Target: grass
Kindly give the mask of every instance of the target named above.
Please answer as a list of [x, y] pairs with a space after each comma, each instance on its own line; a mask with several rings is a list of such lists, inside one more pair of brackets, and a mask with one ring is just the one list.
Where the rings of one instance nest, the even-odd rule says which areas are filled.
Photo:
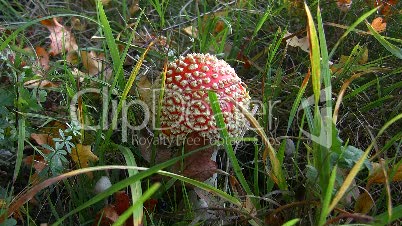
[[[377, 6], [366, 1], [355, 1], [347, 12], [339, 11], [335, 2], [313, 1], [302, 4], [297, 1], [233, 1], [225, 2], [203, 1], [67, 1], [63, 2], [41, 1], [34, 5], [19, 1], [0, 1], [0, 126], [0, 225], [38, 225], [45, 222], [53, 225], [110, 225], [100, 216], [109, 206], [117, 213], [119, 204], [112, 196], [122, 190], [129, 194], [130, 202], [109, 224], [118, 225], [167, 225], [315, 225], [362, 223], [382, 225], [400, 222], [402, 201], [399, 196], [401, 181], [401, 131], [402, 53], [400, 2], [390, 3], [388, 13], [380, 15], [385, 6]], [[191, 52], [211, 53], [227, 61], [247, 85], [253, 103], [249, 110], [239, 107], [251, 126], [242, 137], [230, 137], [223, 119], [218, 98], [214, 92], [208, 93], [212, 111], [221, 135], [220, 145], [213, 144], [188, 152], [186, 146], [170, 147], [158, 143], [160, 123], [168, 61]], [[40, 64], [45, 58], [34, 48], [43, 47], [49, 49], [49, 35], [52, 30], [42, 24], [56, 17], [75, 38], [79, 51], [68, 50]], [[216, 187], [186, 174], [186, 156], [197, 155], [212, 148], [218, 149]], [[129, 120], [129, 126], [139, 126], [146, 117], [144, 107], [136, 105], [140, 100], [146, 102], [155, 118], [149, 121], [145, 129], [124, 131], [120, 113]], [[289, 42], [289, 33], [302, 38], [308, 34], [309, 53]], [[95, 184], [102, 175], [111, 179], [112, 185], [99, 194], [94, 193]], [[74, 161], [66, 141], [88, 147]], [[387, 25], [385, 32], [379, 32], [370, 25], [375, 17], [385, 17]], [[27, 87], [26, 82], [37, 78], [52, 85], [34, 88]], [[91, 130], [78, 127], [80, 123], [102, 126]], [[90, 58], [83, 59], [82, 50], [93, 51]], [[371, 198], [361, 201], [364, 187]], [[92, 89], [75, 100], [75, 93]], [[363, 203], [373, 207], [362, 210], [356, 208]], [[72, 122], [71, 110], [77, 113], [76, 122]], [[162, 88], [161, 92], [151, 93], [152, 88]], [[68, 42], [60, 42], [61, 46], [68, 47]], [[90, 69], [83, 61], [92, 62]], [[128, 109], [125, 103], [134, 103]], [[59, 41], [68, 34], [63, 32]], [[201, 171], [208, 171], [200, 164]]]

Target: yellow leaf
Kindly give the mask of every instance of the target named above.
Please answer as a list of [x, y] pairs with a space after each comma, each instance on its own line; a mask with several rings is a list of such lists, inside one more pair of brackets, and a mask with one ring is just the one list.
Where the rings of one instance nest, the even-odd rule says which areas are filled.
[[70, 155], [73, 161], [82, 168], [85, 168], [89, 166], [89, 161], [97, 161], [98, 159], [98, 157], [92, 153], [90, 145], [86, 145], [78, 144], [77, 143], [76, 148], [73, 148]]
[[7, 207], [6, 206], [6, 201], [4, 199], [0, 199], [0, 209], [3, 208]]

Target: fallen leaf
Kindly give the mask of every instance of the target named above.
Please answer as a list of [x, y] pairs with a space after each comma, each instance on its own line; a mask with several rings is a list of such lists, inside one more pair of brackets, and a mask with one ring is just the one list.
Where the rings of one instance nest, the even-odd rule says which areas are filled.
[[[380, 164], [373, 164], [373, 173], [369, 176], [368, 183], [367, 187], [370, 187], [371, 184], [375, 184], [384, 183], [386, 182], [386, 176], [381, 168], [382, 167], [377, 166]], [[402, 164], [400, 165], [399, 165], [397, 169], [389, 169], [387, 172], [387, 176], [388, 174], [390, 178], [390, 181], [395, 182], [397, 182], [402, 181]]]
[[31, 155], [24, 158], [23, 161], [27, 166], [33, 166], [37, 173], [39, 173], [47, 166], [47, 162], [44, 160], [43, 156], [39, 155]]
[[37, 55], [39, 59], [38, 60], [40, 65], [45, 71], [49, 69], [49, 55], [47, 51], [42, 47], [41, 48], [40, 46], [35, 48], [36, 55]]
[[[137, 142], [138, 145], [142, 156], [147, 162], [151, 162], [152, 148], [152, 144], [153, 138], [148, 132], [146, 129], [140, 131]], [[158, 150], [155, 154], [155, 162], [156, 164], [164, 162], [172, 158], [172, 151], [168, 146], [163, 144], [163, 140], [158, 146], [157, 144], [157, 150]]]
[[50, 32], [49, 39], [50, 37], [51, 43], [49, 53], [52, 56], [59, 55], [57, 54], [64, 53], [65, 51], [69, 52], [78, 50], [78, 46], [76, 42], [74, 37], [71, 32], [57, 21], [57, 18], [52, 18], [54, 19], [43, 20], [42, 19], [41, 24], [47, 27]]
[[108, 226], [113, 224], [117, 220], [119, 216], [116, 211], [115, 208], [115, 206], [110, 204], [110, 205], [105, 206], [103, 209], [98, 212], [95, 218], [95, 220], [93, 224], [93, 226]]
[[345, 12], [349, 10], [351, 8], [352, 4], [352, 0], [337, 0], [337, 6], [339, 10]]
[[88, 52], [86, 51], [81, 51], [81, 58], [83, 65], [83, 66], [86, 70], [87, 73], [91, 75], [96, 75], [100, 73], [103, 69], [103, 61], [105, 60], [104, 55], [100, 54], [98, 55], [93, 51]]
[[140, 10], [139, 4], [139, 0], [133, 0], [129, 8], [129, 12], [132, 17], [134, 14]]
[[354, 208], [354, 212], [358, 213], [367, 214], [371, 209], [374, 205], [374, 202], [367, 190], [363, 190], [365, 191], [357, 198]]
[[155, 199], [152, 198], [147, 200], [143, 203], [144, 209], [147, 211], [145, 212], [151, 213], [155, 211], [156, 209], [157, 203], [158, 205], [158, 201], [159, 200]]
[[24, 82], [24, 87], [32, 89], [35, 88], [51, 88], [58, 87], [58, 85], [52, 82], [45, 79], [34, 79], [32, 80], [31, 80]]
[[235, 176], [231, 175], [229, 177], [229, 183], [232, 191], [240, 197], [244, 197], [246, 194], [246, 193], [240, 184]]
[[200, 181], [204, 181], [213, 176], [214, 173], [216, 173], [217, 165], [215, 161], [211, 160], [212, 152], [213, 154], [214, 150], [202, 150], [184, 159], [184, 169], [182, 173], [184, 176]]
[[214, 31], [216, 34], [221, 32], [225, 27], [225, 23], [221, 20], [218, 20], [216, 23]]
[[31, 133], [31, 139], [32, 139], [39, 145], [48, 144], [50, 146], [54, 146], [54, 143], [52, 139], [53, 137], [47, 134], [41, 134]]
[[378, 17], [374, 19], [371, 24], [372, 28], [379, 33], [384, 32], [386, 30], [386, 26], [387, 24], [383, 18], [382, 17]]
[[394, 7], [398, 2], [398, 0], [374, 0], [374, 7], [376, 7], [381, 6], [379, 10], [379, 14], [386, 16], [390, 15]]
[[71, 22], [71, 26], [73, 30], [82, 31], [86, 30], [86, 24], [81, 22], [81, 20], [80, 19], [76, 17], [72, 17]]
[[197, 38], [198, 36], [198, 32], [197, 28], [196, 28], [192, 26], [188, 26], [188, 27], [183, 28], [184, 33], [188, 35], [193, 38]]
[[98, 157], [92, 153], [91, 148], [91, 146], [89, 145], [76, 144], [76, 147], [72, 149], [70, 155], [73, 161], [81, 168], [85, 168], [89, 166], [89, 161], [91, 161], [93, 162], [98, 160]]
[[285, 36], [284, 38], [289, 46], [295, 47], [299, 47], [301, 49], [306, 52], [309, 52], [309, 44], [308, 37], [306, 36], [302, 38], [299, 39], [297, 36], [293, 36], [292, 38], [287, 39], [287, 37], [293, 35], [293, 34], [288, 32]]
[[124, 191], [119, 191], [114, 194], [115, 201], [114, 202], [115, 209], [118, 215], [120, 215], [126, 211], [130, 206], [130, 199], [126, 192]]

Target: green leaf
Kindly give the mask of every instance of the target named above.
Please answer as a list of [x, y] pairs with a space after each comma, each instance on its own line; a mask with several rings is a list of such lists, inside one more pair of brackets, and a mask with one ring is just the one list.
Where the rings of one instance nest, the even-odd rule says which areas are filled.
[[[361, 157], [364, 153], [362, 150], [350, 145], [345, 148], [343, 148], [344, 150], [340, 155], [336, 153], [332, 152], [331, 155], [331, 159], [332, 161], [337, 163], [341, 168], [345, 168], [349, 169], [352, 168]], [[364, 162], [365, 167], [369, 170], [371, 170], [372, 166], [369, 160], [367, 158]]]

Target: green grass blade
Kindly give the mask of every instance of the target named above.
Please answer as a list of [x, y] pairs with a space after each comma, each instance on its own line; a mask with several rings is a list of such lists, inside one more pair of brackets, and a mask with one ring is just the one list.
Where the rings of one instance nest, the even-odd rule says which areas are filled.
[[345, 32], [339, 39], [335, 45], [332, 49], [329, 55], [329, 59], [331, 59], [334, 54], [336, 50], [340, 44], [346, 37], [349, 33], [355, 29], [358, 25], [371, 15], [377, 11], [379, 7], [377, 7], [373, 9], [364, 14], [360, 17], [351, 25], [348, 28]]
[[307, 15], [308, 23], [308, 34], [310, 46], [310, 57], [311, 67], [312, 83], [314, 95], [314, 99], [316, 107], [317, 109], [320, 96], [321, 80], [321, 70], [320, 49], [317, 33], [313, 19], [310, 11], [306, 3], [305, 4], [305, 10]]
[[302, 98], [308, 83], [310, 78], [311, 73], [307, 73], [306, 76], [303, 81], [298, 92], [294, 102], [293, 103], [288, 120], [287, 131], [286, 129], [286, 134], [288, 133], [298, 109]]
[[251, 39], [255, 39], [254, 38], [258, 33], [268, 18], [268, 16], [272, 15], [271, 8], [272, 7], [267, 7], [266, 11], [264, 13], [258, 22], [256, 26]]
[[13, 182], [15, 182], [18, 176], [21, 166], [23, 158], [23, 154], [25, 137], [26, 130], [25, 125], [25, 117], [23, 116], [21, 116], [18, 121], [18, 137], [17, 156], [14, 171], [13, 178]]
[[184, 182], [192, 185], [199, 188], [212, 193], [237, 206], [237, 207], [241, 207], [242, 205], [240, 201], [236, 198], [226, 193], [221, 190], [214, 187], [208, 184], [189, 178], [180, 175], [165, 171], [158, 171], [158, 174], [171, 177], [175, 179], [180, 180]]
[[[244, 115], [250, 123], [250, 125], [254, 128], [256, 133], [261, 136], [263, 142], [265, 147], [264, 153], [269, 154], [266, 156], [269, 156], [273, 170], [273, 177], [272, 179], [278, 184], [279, 188], [283, 190], [287, 190], [287, 185], [282, 168], [281, 164], [280, 163], [275, 150], [269, 141], [269, 140], [263, 129], [259, 124], [258, 122], [247, 109], [240, 105], [236, 102], [232, 101], [233, 105], [234, 103]], [[263, 162], [267, 158], [263, 156]]]
[[233, 148], [231, 144], [231, 140], [228, 133], [219, 104], [219, 102], [216, 94], [212, 91], [208, 91], [208, 94], [212, 110], [213, 111], [216, 122], [216, 124], [220, 132], [221, 138], [233, 167], [233, 169], [235, 173], [238, 178], [241, 185], [248, 195], [253, 195], [253, 194], [243, 174], [240, 166], [235, 155]]
[[290, 220], [286, 222], [281, 226], [290, 226], [297, 225], [297, 223], [301, 220], [297, 218], [295, 219]]
[[259, 158], [259, 148], [257, 143], [255, 141], [254, 144], [254, 176], [253, 174], [254, 178], [254, 194], [258, 195], [260, 193], [259, 190], [259, 185], [258, 181], [259, 173], [259, 166], [258, 162]]
[[[157, 105], [156, 117], [155, 122], [155, 128], [161, 128], [160, 123], [161, 125], [160, 120], [162, 109], [162, 104], [165, 90], [165, 86], [167, 67], [167, 62], [165, 62], [163, 72], [161, 75], [161, 82], [159, 95]], [[155, 164], [156, 152], [156, 145], [152, 145], [151, 156], [151, 166]], [[160, 129], [156, 129], [154, 132], [154, 138], [159, 137], [160, 131], [161, 133]]]
[[122, 109], [125, 102], [128, 94], [139, 72], [141, 66], [149, 49], [152, 45], [152, 43], [151, 43], [141, 56], [137, 63], [133, 69], [127, 82], [119, 102], [118, 107], [113, 117], [112, 121], [112, 125], [109, 129], [105, 137], [105, 141], [108, 142], [112, 134], [113, 130], [117, 125], [117, 121], [119, 114]]
[[[163, 163], [157, 165], [146, 170], [147, 171], [140, 172], [131, 177], [125, 179], [115, 184], [108, 189], [101, 193], [95, 196], [91, 199], [76, 208], [68, 213], [52, 225], [60, 225], [65, 219], [94, 204], [100, 201], [118, 191], [144, 178], [156, 173], [160, 170], [164, 168], [168, 167], [172, 165], [183, 158], [195, 152], [189, 152], [189, 153], [179, 157], [177, 157]], [[130, 167], [122, 167], [120, 165], [118, 169], [129, 169]], [[112, 166], [105, 166], [104, 168], [108, 169], [112, 169]], [[132, 166], [131, 169], [136, 169]]]
[[373, 29], [371, 25], [366, 21], [366, 24], [372, 35], [377, 39], [380, 44], [384, 46], [387, 50], [395, 56], [400, 59], [402, 59], [402, 49], [396, 46], [389, 42], [374, 29]]
[[[142, 224], [143, 212], [143, 205], [142, 207], [143, 200], [141, 203], [142, 194], [141, 181], [136, 181], [136, 182], [130, 185], [131, 194], [132, 202], [136, 204], [136, 208], [130, 208], [131, 210], [131, 214], [129, 215], [133, 214], [134, 225], [138, 225]], [[122, 153], [123, 153], [126, 163], [127, 166], [137, 166], [136, 163], [134, 156], [130, 149], [121, 145], [117, 146]], [[138, 170], [133, 170], [129, 169], [128, 172], [129, 177], [131, 177], [137, 174], [138, 174]]]
[[332, 171], [327, 188], [322, 204], [321, 214], [319, 220], [319, 224], [317, 225], [325, 225], [327, 215], [329, 214], [329, 205], [331, 200], [332, 194], [332, 192], [334, 188], [334, 183], [335, 183], [337, 167], [335, 166]]
[[[133, 203], [133, 205], [128, 208], [124, 213], [120, 215], [118, 219], [114, 222], [112, 226], [116, 226], [123, 225], [126, 221], [132, 214], [134, 212], [141, 208], [142, 210], [143, 203], [147, 200], [158, 190], [161, 185], [160, 183], [155, 183], [141, 196]], [[135, 218], [134, 220], [134, 225], [140, 225], [142, 224], [137, 224], [141, 222], [142, 221], [135, 221]]]
[[327, 117], [331, 117], [332, 113], [332, 97], [331, 74], [329, 66], [329, 59], [326, 40], [323, 25], [321, 13], [321, 11], [319, 7], [317, 7], [317, 27], [319, 40], [321, 56], [321, 72], [326, 90], [325, 94], [326, 96], [326, 115]]
[[[99, 15], [100, 23], [105, 36], [107, 45], [113, 62], [113, 69], [114, 73], [118, 73], [120, 65], [122, 64], [121, 61], [118, 48], [114, 38], [113, 35], [110, 25], [104, 10], [103, 7], [102, 2], [99, 0], [97, 2], [97, 7]], [[124, 79], [122, 71], [118, 74], [115, 74], [116, 77], [120, 84], [120, 88], [123, 88], [124, 83]]]
[[387, 211], [376, 216], [374, 218], [376, 222], [374, 225], [386, 225], [392, 223], [392, 222], [397, 220], [401, 218], [402, 218], [402, 205], [401, 205], [394, 207], [392, 210], [393, 213], [391, 218], [389, 218], [388, 211]]

